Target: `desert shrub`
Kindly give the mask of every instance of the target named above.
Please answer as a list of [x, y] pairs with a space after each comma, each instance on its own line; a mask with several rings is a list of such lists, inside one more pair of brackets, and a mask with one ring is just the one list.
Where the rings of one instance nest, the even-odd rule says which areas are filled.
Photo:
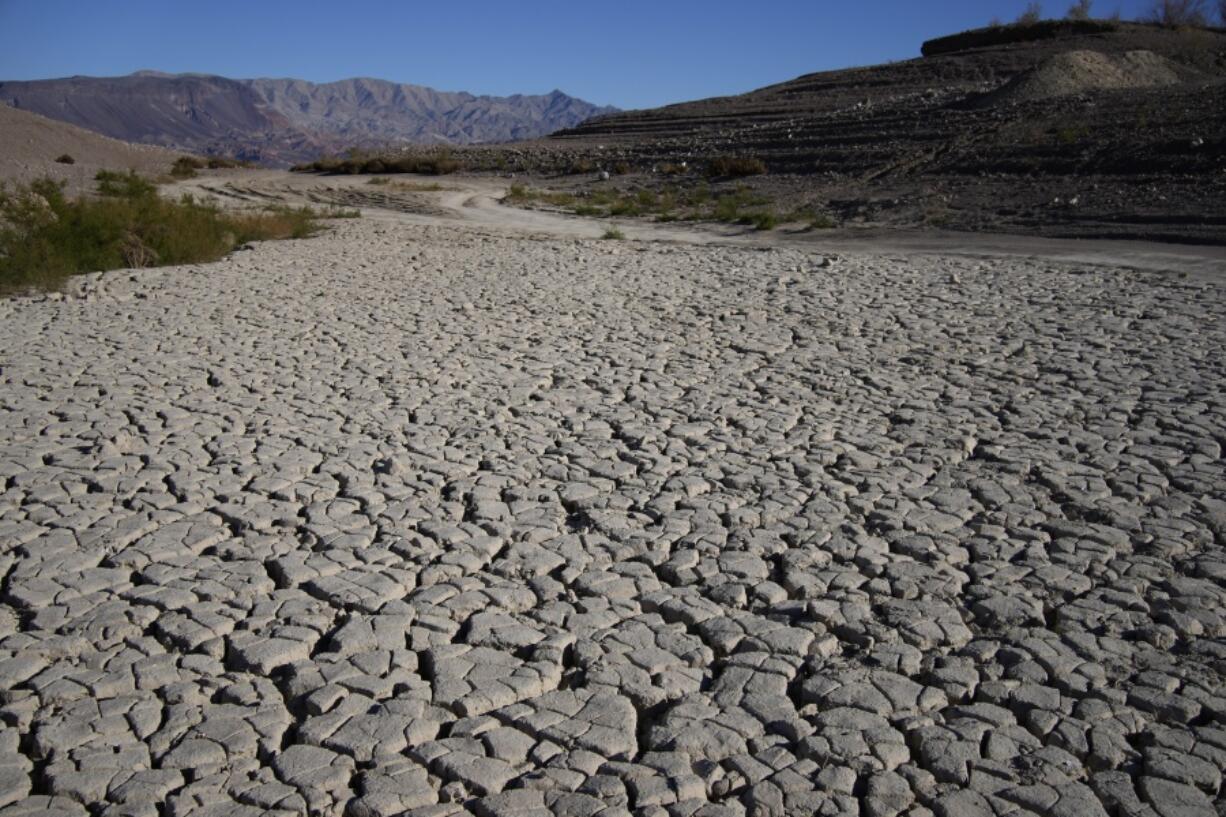
[[134, 170], [123, 173], [113, 171], [101, 170], [95, 174], [95, 181], [98, 182], [97, 190], [100, 195], [105, 197], [134, 199], [155, 194], [156, 188], [154, 184], [140, 176]]
[[572, 174], [588, 174], [596, 171], [596, 164], [590, 159], [586, 158], [578, 159], [571, 163], [568, 171]]
[[1070, 20], [1077, 20], [1082, 21], [1091, 19], [1092, 0], [1077, 0], [1069, 9], [1065, 17]]
[[319, 172], [331, 174], [406, 173], [426, 175], [448, 175], [461, 169], [462, 165], [448, 150], [423, 153], [413, 153], [396, 156], [369, 156], [353, 151], [347, 158], [327, 157], [311, 162], [291, 166], [291, 172]]
[[1209, 14], [1208, 9], [1208, 0], [1153, 0], [1149, 9], [1142, 19], [1146, 21], [1170, 27], [1189, 26], [1204, 26], [1208, 25]]
[[623, 161], [615, 162], [611, 168], [613, 175], [626, 175], [630, 173], [632, 169], [631, 165]]
[[1063, 145], [1071, 145], [1075, 144], [1089, 136], [1091, 132], [1090, 128], [1086, 125], [1068, 125], [1056, 128], [1054, 132], [1055, 137], [1058, 142]]
[[750, 214], [739, 219], [740, 223], [751, 225], [758, 231], [766, 231], [773, 230], [778, 224], [778, 219], [776, 215], [773, 211], [763, 211]]
[[767, 173], [767, 167], [761, 159], [750, 157], [715, 157], [708, 164], [708, 175], [712, 177], [720, 177], [739, 178]]
[[665, 163], [657, 166], [657, 173], [664, 175], [683, 175], [689, 171], [688, 164], [682, 163]]
[[205, 167], [205, 163], [201, 160], [190, 156], [180, 156], [172, 165], [171, 172], [171, 176], [177, 179], [183, 179], [192, 178], [197, 175], [197, 171]]
[[716, 202], [714, 210], [714, 218], [719, 221], [728, 222], [734, 222], [739, 220], [741, 216], [740, 209], [741, 204], [739, 198], [735, 196], [724, 196], [719, 198]]
[[1040, 2], [1029, 2], [1025, 9], [1015, 22], [1018, 25], [1033, 25], [1039, 23], [1042, 19], [1042, 12]]
[[206, 160], [205, 165], [210, 169], [250, 168], [254, 166], [251, 162], [230, 157], [212, 156]]
[[718, 221], [732, 223], [754, 223], [753, 218], [763, 208], [768, 208], [772, 205], [771, 200], [762, 196], [753, 194], [749, 188], [742, 186], [733, 191], [724, 193], [715, 199], [711, 217]]
[[634, 217], [642, 214], [643, 209], [634, 198], [624, 197], [615, 201], [609, 208], [609, 215], [614, 216], [619, 216]]
[[397, 172], [427, 175], [447, 175], [456, 172], [461, 169], [460, 163], [447, 151], [424, 154], [414, 154], [387, 160], [388, 172]]
[[837, 223], [829, 214], [823, 213], [818, 213], [808, 222], [811, 229], [833, 229], [837, 227]]
[[75, 159], [69, 154], [66, 153], [61, 155], [54, 160], [57, 163], [69, 165], [75, 164]]
[[69, 199], [63, 194], [63, 184], [45, 178], [11, 190], [0, 189], [0, 291], [11, 292], [59, 288], [68, 277], [77, 273], [131, 267], [196, 263], [217, 260], [242, 243], [255, 240], [305, 237], [319, 230], [319, 214], [309, 208], [274, 208], [236, 213], [223, 212], [213, 204], [197, 201], [188, 196], [174, 201], [158, 196], [153, 185], [134, 174], [98, 173], [100, 198]]
[[602, 234], [601, 238], [604, 240], [621, 240], [625, 238], [625, 234], [620, 230], [616, 228], [609, 228]]
[[709, 201], [712, 195], [710, 187], [704, 183], [704, 184], [689, 191], [684, 197], [684, 203], [691, 206], [702, 205]]
[[562, 192], [555, 192], [530, 188], [518, 183], [511, 186], [504, 198], [509, 202], [518, 204], [537, 203], [543, 203], [559, 207], [571, 207], [577, 202], [573, 194]]

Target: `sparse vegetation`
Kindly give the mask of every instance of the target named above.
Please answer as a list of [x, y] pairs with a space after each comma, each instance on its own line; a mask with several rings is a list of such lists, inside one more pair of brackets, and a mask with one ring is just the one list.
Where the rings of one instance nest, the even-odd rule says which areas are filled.
[[57, 163], [69, 165], [75, 164], [75, 159], [69, 154], [66, 153], [61, 155], [54, 160]]
[[376, 176], [368, 180], [366, 184], [380, 186], [387, 186], [402, 190], [416, 192], [438, 192], [452, 189], [435, 182], [410, 182], [395, 180], [385, 176]]
[[708, 163], [707, 173], [710, 177], [738, 178], [766, 174], [768, 169], [766, 165], [761, 159], [753, 157], [716, 157]]
[[513, 184], [506, 195], [506, 199], [513, 203], [521, 204], [532, 203], [539, 203], [559, 207], [573, 207], [576, 203], [576, 197], [568, 193], [557, 193], [549, 191], [528, 188], [519, 184]]
[[812, 229], [819, 229], [823, 230], [836, 228], [838, 226], [836, 221], [828, 214], [824, 213], [819, 213], [812, 216], [809, 221], [809, 227]]
[[1170, 27], [1197, 26], [1207, 26], [1209, 21], [1208, 0], [1153, 0], [1149, 9], [1142, 19], [1146, 21]]
[[186, 179], [196, 177], [197, 171], [202, 169], [206, 166], [204, 161], [195, 157], [189, 156], [180, 156], [173, 164], [171, 170], [171, 176], [176, 179]]
[[778, 218], [772, 209], [743, 216], [739, 223], [751, 224], [757, 231], [767, 231], [775, 229], [778, 224]]
[[1091, 19], [1092, 0], [1077, 0], [1069, 9], [1066, 15], [1066, 19], [1073, 20], [1082, 21]]
[[[660, 191], [645, 189], [634, 192], [620, 192], [605, 188], [575, 193], [536, 189], [517, 184], [510, 187], [503, 201], [520, 206], [544, 205], [568, 210], [578, 215], [590, 217], [652, 217], [658, 222], [713, 220], [728, 223], [742, 224], [763, 230], [772, 229], [781, 221], [769, 198], [753, 193], [749, 188], [742, 186], [713, 195], [710, 187], [705, 184], [686, 190], [675, 187], [668, 187]], [[806, 220], [807, 214], [792, 220]]]
[[1079, 125], [1069, 125], [1058, 128], [1054, 130], [1054, 134], [1058, 142], [1062, 145], [1072, 145], [1084, 139], [1090, 135], [1090, 129], [1086, 124]]
[[1042, 19], [1042, 10], [1039, 2], [1029, 2], [1025, 9], [1015, 22], [1018, 25], [1033, 25], [1039, 23]]
[[614, 228], [609, 228], [602, 234], [601, 238], [604, 240], [620, 240], [625, 239], [625, 234], [620, 229]]
[[254, 166], [251, 162], [234, 158], [217, 156], [213, 156], [206, 159], [206, 165], [210, 169], [250, 168]]
[[128, 199], [137, 199], [155, 194], [156, 186], [151, 182], [131, 170], [125, 173], [103, 170], [99, 170], [95, 176], [97, 184], [97, 192], [104, 197]]
[[317, 212], [311, 209], [279, 207], [233, 214], [187, 196], [175, 201], [157, 196], [155, 186], [135, 173], [102, 172], [97, 175], [99, 198], [68, 199], [61, 183], [45, 178], [11, 190], [0, 187], [0, 291], [56, 290], [72, 274], [121, 268], [196, 263], [216, 260], [247, 241], [306, 237], [318, 231], [322, 217], [354, 217], [358, 211]]
[[448, 175], [462, 169], [461, 164], [447, 149], [427, 152], [403, 154], [394, 156], [369, 156], [356, 151], [344, 158], [325, 158], [313, 162], [296, 165], [290, 169], [299, 172], [319, 172], [331, 174], [372, 174], [405, 173], [424, 175]]

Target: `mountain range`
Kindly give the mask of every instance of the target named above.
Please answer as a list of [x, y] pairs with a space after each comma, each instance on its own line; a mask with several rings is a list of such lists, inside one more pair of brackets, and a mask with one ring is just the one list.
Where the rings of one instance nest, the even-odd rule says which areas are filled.
[[556, 90], [546, 95], [480, 96], [370, 78], [357, 78], [319, 84], [293, 79], [231, 79], [219, 76], [141, 71], [127, 76], [108, 78], [78, 76], [59, 79], [0, 82], [0, 102], [130, 142], [159, 145], [193, 153], [225, 155], [269, 165], [284, 165], [355, 147], [373, 148], [407, 144], [473, 144], [537, 138], [617, 109], [594, 105]]

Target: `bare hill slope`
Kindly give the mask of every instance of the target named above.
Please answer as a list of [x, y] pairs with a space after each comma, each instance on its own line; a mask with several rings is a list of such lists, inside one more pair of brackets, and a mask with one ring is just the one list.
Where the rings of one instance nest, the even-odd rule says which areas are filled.
[[[133, 169], [141, 173], [154, 176], [165, 173], [180, 153], [153, 146], [133, 144], [108, 137], [62, 122], [0, 104], [0, 180], [12, 182], [27, 182], [37, 177], [48, 176], [67, 182], [70, 191], [77, 192], [92, 188], [94, 176], [99, 169], [121, 170]], [[72, 165], [54, 161], [65, 154], [73, 159]]]

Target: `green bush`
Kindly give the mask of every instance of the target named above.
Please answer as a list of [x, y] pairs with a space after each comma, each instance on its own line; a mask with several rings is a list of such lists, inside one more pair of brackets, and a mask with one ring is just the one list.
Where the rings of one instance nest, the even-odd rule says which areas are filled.
[[75, 164], [75, 159], [69, 154], [65, 153], [56, 158], [54, 162], [69, 165]]
[[46, 178], [10, 191], [0, 188], [0, 291], [9, 292], [58, 288], [72, 274], [121, 268], [196, 263], [216, 260], [247, 241], [305, 237], [319, 230], [319, 214], [309, 208], [279, 208], [237, 213], [224, 212], [212, 204], [195, 201], [188, 195], [175, 202], [158, 196], [153, 185], [133, 173], [122, 174], [103, 171], [98, 176], [100, 198], [67, 199], [62, 184]]
[[757, 231], [767, 231], [775, 229], [778, 224], [778, 219], [774, 212], [770, 211], [765, 211], [752, 214], [747, 217], [748, 223], [754, 226]]
[[616, 228], [609, 228], [602, 234], [601, 238], [604, 240], [621, 240], [625, 238], [625, 234], [620, 230]]
[[152, 195], [157, 191], [155, 185], [131, 170], [126, 173], [121, 173], [113, 171], [101, 170], [95, 174], [95, 179], [98, 183], [97, 188], [100, 195], [108, 197], [132, 199]]

